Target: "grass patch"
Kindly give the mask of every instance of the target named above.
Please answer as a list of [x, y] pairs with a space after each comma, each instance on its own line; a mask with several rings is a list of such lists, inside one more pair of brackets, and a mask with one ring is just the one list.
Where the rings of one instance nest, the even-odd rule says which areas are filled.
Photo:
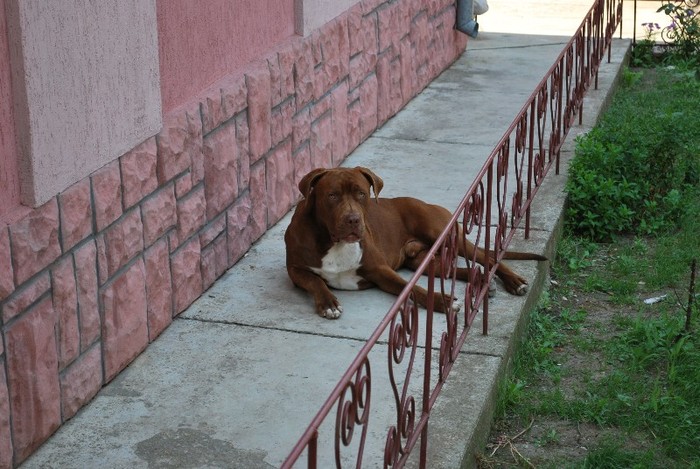
[[[544, 467], [700, 467], [700, 324], [696, 299], [690, 331], [685, 329], [691, 261], [700, 257], [700, 84], [694, 77], [663, 69], [630, 72], [599, 126], [579, 141], [571, 171], [565, 233], [552, 266], [553, 285], [531, 316], [527, 334], [515, 359], [512, 372], [501, 385], [492, 441], [503, 441], [503, 434], [517, 434], [521, 444], [518, 465]], [[662, 298], [648, 305], [644, 299]]]
[[[633, 268], [630, 274], [634, 280], [634, 295], [630, 295], [627, 287], [620, 290], [613, 286], [601, 295], [600, 291], [587, 292], [584, 286], [593, 268], [604, 285], [614, 285], [606, 280], [620, 274], [618, 264], [594, 262], [571, 273], [566, 259], [560, 258], [553, 269], [557, 279], [571, 276], [578, 279], [552, 288], [548, 296], [531, 315], [527, 336], [516, 357], [513, 372], [501, 385], [501, 397], [498, 402], [497, 419], [524, 422], [553, 416], [577, 424], [588, 423], [613, 434], [615, 438], [597, 442], [582, 461], [568, 461], [575, 467], [691, 467], [700, 460], [700, 349], [697, 318], [690, 334], [683, 334], [685, 312], [671, 292], [665, 301], [652, 305], [643, 304], [642, 298], [656, 292], [637, 282], [639, 272]], [[640, 240], [624, 241], [626, 254], [621, 263], [645, 265], [659, 254], [660, 249], [650, 248], [643, 253], [635, 246]], [[618, 307], [619, 297], [636, 298], [634, 304]], [[600, 249], [592, 260], [604, 260], [607, 251]], [[632, 435], [641, 443], [626, 445]], [[610, 460], [616, 452], [619, 459], [616, 463]]]

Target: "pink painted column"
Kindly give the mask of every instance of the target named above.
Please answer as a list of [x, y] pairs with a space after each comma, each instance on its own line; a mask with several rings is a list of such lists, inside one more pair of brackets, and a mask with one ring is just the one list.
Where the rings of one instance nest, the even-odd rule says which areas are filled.
[[3, 36], [9, 49], [14, 129], [16, 133], [17, 160], [21, 202], [28, 207], [36, 208], [159, 131], [162, 123], [159, 81], [155, 0], [103, 0], [93, 4], [80, 0], [49, 2], [42, 0], [3, 0], [6, 32]]
[[14, 120], [12, 109], [12, 99], [10, 61], [5, 10], [5, 0], [0, 0], [0, 223], [3, 219], [3, 216], [19, 206], [20, 200], [17, 160], [17, 153], [15, 137]]

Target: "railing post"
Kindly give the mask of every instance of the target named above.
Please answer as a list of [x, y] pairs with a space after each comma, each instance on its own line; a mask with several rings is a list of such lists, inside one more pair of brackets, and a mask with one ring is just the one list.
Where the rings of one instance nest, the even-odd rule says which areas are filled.
[[[530, 114], [528, 140], [529, 138], [528, 161], [527, 200], [530, 200], [532, 193], [532, 183], [534, 167], [534, 158], [535, 144], [534, 131], [537, 114], [536, 111], [536, 101], [533, 101], [530, 106]], [[529, 220], [530, 211], [528, 206], [525, 225], [525, 239], [529, 238], [529, 227], [530, 218]], [[538, 151], [542, 151], [540, 147]]]
[[[428, 304], [426, 310], [425, 345], [424, 372], [422, 400], [422, 415], [430, 415], [431, 379], [433, 319], [434, 313], [434, 285], [436, 280], [435, 275], [435, 262], [430, 262], [428, 266]], [[421, 432], [420, 443], [419, 467], [423, 469], [427, 467], [428, 429], [428, 424], [426, 423]]]
[[308, 469], [317, 469], [317, 459], [318, 455], [317, 453], [318, 435], [318, 431], [314, 431], [313, 435], [308, 445], [307, 457], [308, 457], [307, 461], [307, 465]]
[[[485, 224], [484, 250], [487, 260], [491, 255], [490, 245], [491, 243], [491, 222], [493, 183], [493, 167], [494, 163], [492, 157], [488, 163], [486, 191], [486, 209]], [[488, 295], [486, 295], [482, 315], [482, 335], [488, 335]], [[485, 278], [488, 282], [484, 285], [488, 290], [492, 275], [491, 268], [489, 267], [487, 261], [487, 265], [483, 267], [482, 283]]]

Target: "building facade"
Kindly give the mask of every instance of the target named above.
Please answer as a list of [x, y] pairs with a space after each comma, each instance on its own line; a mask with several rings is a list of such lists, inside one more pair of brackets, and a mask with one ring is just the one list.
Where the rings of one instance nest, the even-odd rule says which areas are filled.
[[298, 198], [297, 181], [313, 167], [334, 167], [456, 59], [466, 47], [466, 36], [455, 31], [455, 0], [214, 0], [202, 3], [189, 0], [0, 0], [0, 467], [16, 467], [149, 345], [170, 323], [250, 248], [251, 244], [293, 207]]

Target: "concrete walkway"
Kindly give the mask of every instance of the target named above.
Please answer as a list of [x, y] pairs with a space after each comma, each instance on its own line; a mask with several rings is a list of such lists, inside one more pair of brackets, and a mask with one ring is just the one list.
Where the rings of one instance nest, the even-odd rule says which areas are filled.
[[[337, 292], [346, 312], [335, 322], [315, 316], [310, 298], [292, 286], [284, 267], [283, 233], [289, 221], [288, 215], [256, 244], [248, 254], [180, 317], [130, 366], [23, 464], [23, 468], [177, 468], [223, 467], [250, 468], [279, 467], [360, 348], [392, 304], [394, 298], [379, 291]], [[484, 161], [568, 40], [590, 6], [590, 1], [537, 1], [495, 0], [489, 12], [479, 18], [480, 38], [470, 41], [466, 53], [410, 104], [356, 150], [344, 164], [370, 167], [385, 180], [383, 196], [412, 195], [454, 209]], [[474, 328], [436, 406], [430, 425], [429, 468], [458, 468], [464, 457], [469, 466], [488, 435], [497, 383], [509, 361], [527, 308], [536, 302], [547, 275], [547, 264], [519, 263], [515, 267], [527, 277], [533, 287], [528, 297], [512, 297], [500, 289], [490, 305], [490, 335], [482, 337], [479, 324]], [[372, 414], [363, 467], [381, 467], [386, 428], [394, 422], [392, 399], [386, 377], [386, 346], [380, 343], [372, 354]], [[564, 177], [552, 173], [534, 203], [532, 240], [517, 240], [516, 248], [543, 252], [550, 249], [562, 210]], [[602, 64], [599, 89], [590, 91], [585, 104], [585, 126], [572, 129], [563, 158], [568, 160], [573, 137], [591, 126], [608, 96], [629, 46], [629, 40], [615, 40], [611, 64]], [[332, 467], [333, 412], [322, 436], [319, 468]], [[624, 32], [631, 31], [631, 2], [627, 2]], [[640, 2], [649, 11], [655, 11], [658, 2]]]

